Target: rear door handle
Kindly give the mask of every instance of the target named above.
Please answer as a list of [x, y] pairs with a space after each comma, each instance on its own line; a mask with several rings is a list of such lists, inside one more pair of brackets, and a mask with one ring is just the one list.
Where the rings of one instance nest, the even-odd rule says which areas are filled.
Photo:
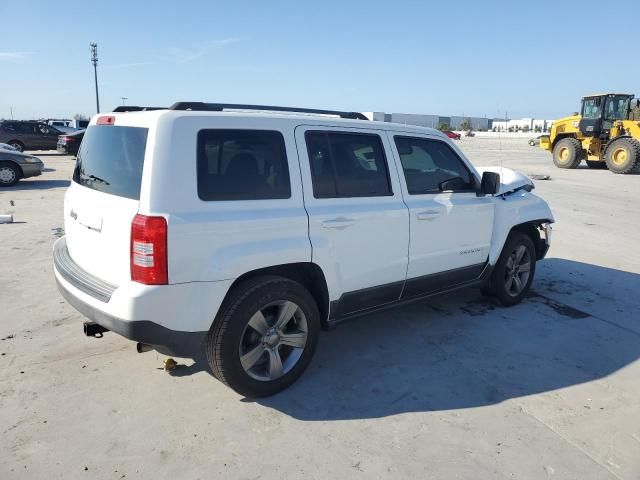
[[442, 214], [441, 213], [441, 212], [437, 210], [425, 210], [427, 211], [422, 211], [417, 213], [416, 216], [418, 220], [433, 220]]
[[341, 217], [323, 221], [321, 224], [323, 228], [332, 229], [337, 229], [341, 230], [346, 228], [354, 224], [355, 220], [348, 218]]

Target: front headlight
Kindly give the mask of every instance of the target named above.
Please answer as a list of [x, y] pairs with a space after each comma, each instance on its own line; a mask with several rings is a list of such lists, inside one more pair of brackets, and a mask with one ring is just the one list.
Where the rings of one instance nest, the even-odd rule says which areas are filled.
[[27, 157], [23, 157], [23, 160], [28, 163], [42, 163], [42, 162], [38, 157], [32, 156], [25, 156]]

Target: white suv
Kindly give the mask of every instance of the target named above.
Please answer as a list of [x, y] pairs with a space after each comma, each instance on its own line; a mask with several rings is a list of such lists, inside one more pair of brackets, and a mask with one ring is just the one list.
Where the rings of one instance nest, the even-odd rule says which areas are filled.
[[348, 317], [467, 286], [480, 286], [506, 306], [519, 302], [527, 292], [534, 276], [536, 261], [546, 256], [553, 216], [546, 202], [530, 192], [534, 184], [526, 177], [504, 168], [476, 169], [447, 137], [432, 129], [369, 121], [360, 113], [236, 105], [178, 103], [167, 109], [128, 108], [93, 118], [83, 140], [64, 206], [65, 233], [54, 245], [55, 276], [60, 290], [69, 303], [92, 321], [84, 324], [88, 336], [110, 330], [138, 342], [139, 352], [152, 348], [167, 354], [195, 358], [204, 352], [215, 376], [244, 396], [267, 396], [285, 388], [300, 376], [312, 358], [320, 330]]

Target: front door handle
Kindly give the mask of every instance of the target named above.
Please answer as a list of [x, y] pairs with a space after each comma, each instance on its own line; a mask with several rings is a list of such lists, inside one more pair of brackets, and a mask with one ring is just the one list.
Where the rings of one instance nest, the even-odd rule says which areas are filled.
[[441, 213], [441, 212], [437, 210], [425, 210], [427, 211], [422, 211], [417, 213], [416, 216], [418, 220], [433, 220], [442, 214]]
[[346, 228], [354, 224], [355, 220], [348, 218], [341, 217], [323, 221], [321, 224], [323, 228], [332, 229], [336, 229], [341, 230]]

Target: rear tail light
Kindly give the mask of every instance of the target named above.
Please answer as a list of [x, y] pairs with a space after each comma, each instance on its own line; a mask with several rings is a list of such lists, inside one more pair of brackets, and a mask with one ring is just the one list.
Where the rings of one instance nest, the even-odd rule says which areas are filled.
[[130, 256], [131, 280], [148, 285], [163, 285], [168, 283], [167, 242], [167, 223], [165, 217], [155, 216], [148, 216], [137, 214], [132, 221]]
[[75, 142], [76, 140], [76, 138], [75, 137], [65, 136], [61, 138], [68, 143]]
[[115, 122], [115, 116], [102, 116], [98, 118], [96, 122], [97, 125], [113, 125]]

